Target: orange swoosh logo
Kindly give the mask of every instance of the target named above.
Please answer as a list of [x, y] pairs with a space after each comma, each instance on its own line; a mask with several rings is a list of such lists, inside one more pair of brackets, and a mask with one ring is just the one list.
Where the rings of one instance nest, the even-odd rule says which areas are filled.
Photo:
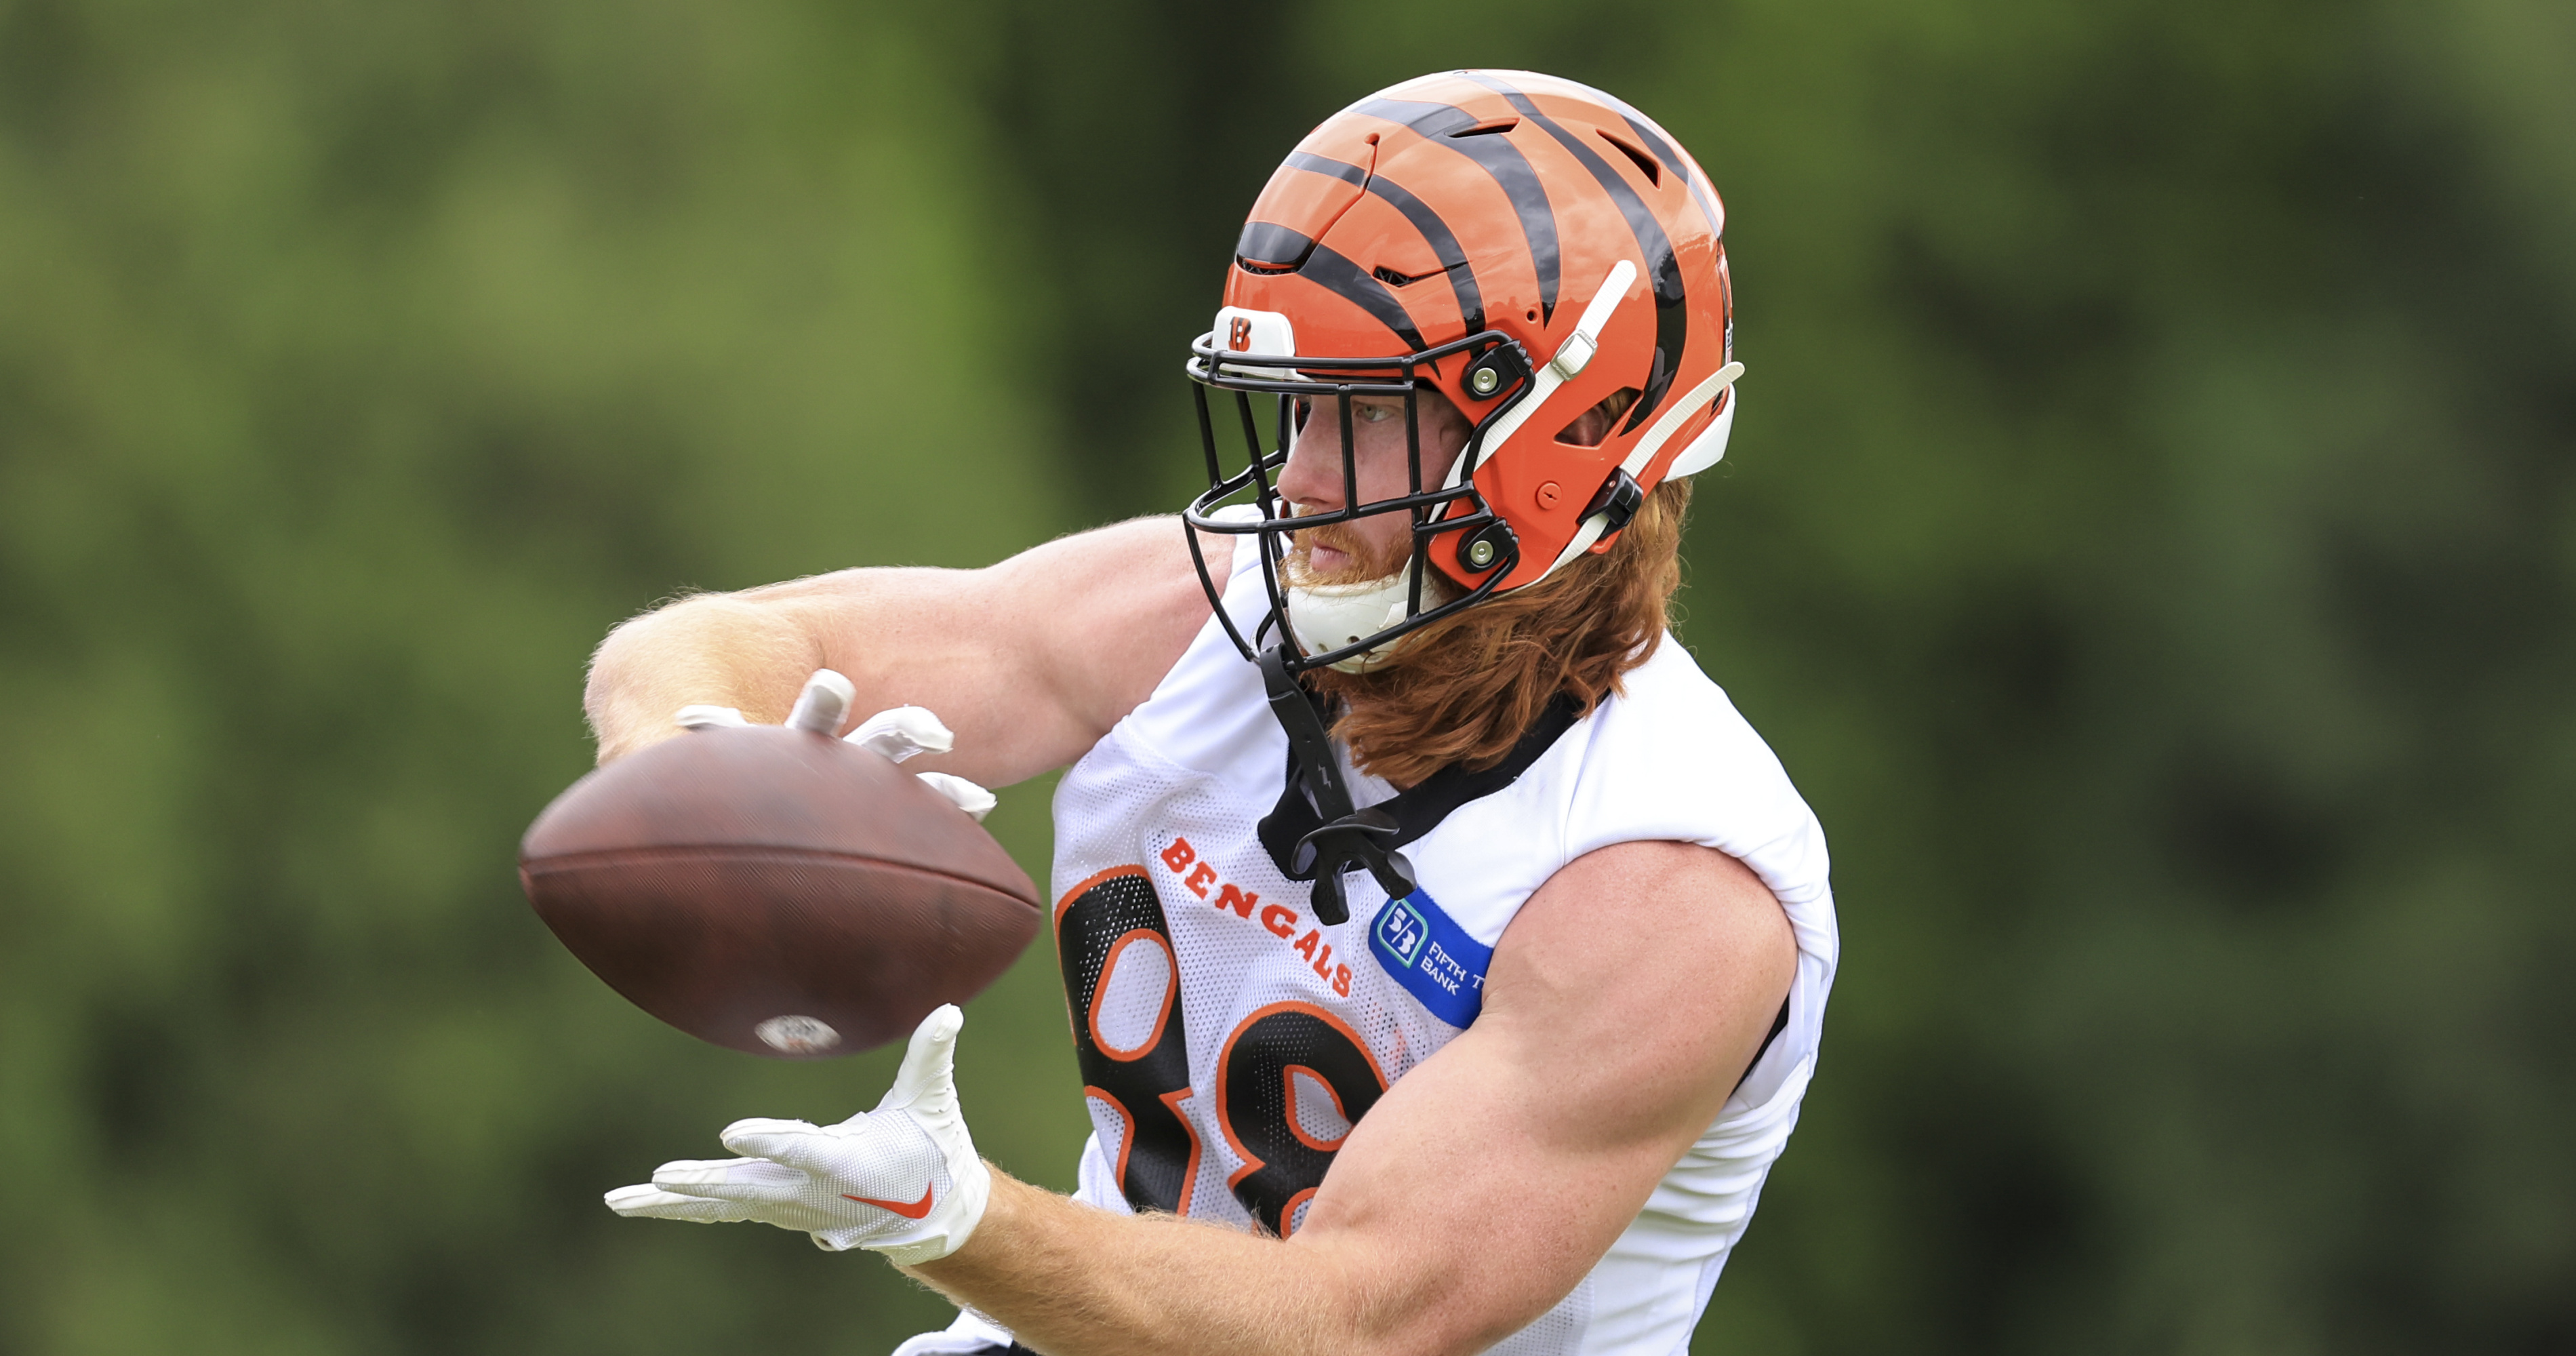
[[869, 1198], [843, 1193], [843, 1198], [889, 1211], [903, 1217], [916, 1220], [924, 1218], [931, 1209], [933, 1197], [932, 1185], [926, 1184], [923, 1194], [918, 1201], [907, 1203]]

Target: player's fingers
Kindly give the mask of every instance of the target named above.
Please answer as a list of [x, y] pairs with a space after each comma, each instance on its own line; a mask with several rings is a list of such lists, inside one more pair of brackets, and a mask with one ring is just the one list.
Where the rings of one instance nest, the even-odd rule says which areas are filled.
[[942, 1004], [922, 1021], [910, 1038], [905, 1057], [886, 1096], [880, 1103], [879, 1110], [910, 1106], [944, 1096], [953, 1097], [953, 1060], [956, 1041], [963, 1024], [962, 1011], [954, 1004]]
[[809, 678], [786, 721], [787, 726], [830, 737], [836, 735], [854, 699], [856, 689], [849, 679], [836, 671], [827, 668], [816, 670]]
[[734, 1153], [788, 1162], [789, 1154], [780, 1151], [789, 1150], [820, 1132], [818, 1127], [807, 1121], [766, 1118], [747, 1118], [726, 1126], [720, 1136], [722, 1143]]
[[940, 772], [923, 772], [915, 775], [923, 782], [979, 822], [983, 822], [998, 803], [996, 796], [986, 788], [965, 778]]
[[921, 753], [946, 753], [954, 748], [954, 735], [934, 713], [923, 707], [906, 705], [879, 712], [860, 724], [844, 737], [846, 741], [869, 749], [897, 763]]
[[633, 1185], [610, 1191], [604, 1195], [604, 1202], [614, 1213], [631, 1218], [657, 1218], [696, 1222], [742, 1222], [750, 1218], [747, 1207], [737, 1202], [668, 1192], [650, 1185]]
[[850, 1143], [843, 1137], [804, 1122], [754, 1119], [728, 1125], [722, 1138], [727, 1147], [766, 1162], [781, 1171], [832, 1177], [843, 1165]]
[[760, 1157], [747, 1157], [727, 1160], [680, 1160], [662, 1165], [654, 1174], [653, 1184], [656, 1189], [688, 1195], [733, 1200], [773, 1200], [801, 1189], [808, 1180], [803, 1172]]

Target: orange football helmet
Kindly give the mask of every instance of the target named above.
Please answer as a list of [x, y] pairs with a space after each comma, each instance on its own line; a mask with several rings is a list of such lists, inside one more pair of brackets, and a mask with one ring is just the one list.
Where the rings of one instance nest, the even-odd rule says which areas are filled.
[[[1604, 550], [1655, 484], [1717, 462], [1734, 419], [1732, 319], [1721, 204], [1701, 168], [1648, 118], [1613, 97], [1570, 81], [1527, 72], [1461, 71], [1417, 78], [1372, 95], [1324, 121], [1290, 153], [1254, 204], [1227, 275], [1223, 306], [1189, 358], [1211, 484], [1185, 515], [1201, 531], [1258, 536], [1285, 669], [1371, 667], [1406, 633], [1499, 592], [1535, 583], [1584, 550]], [[1319, 623], [1303, 615], [1280, 568], [1290, 535], [1299, 529], [1393, 511], [1412, 515], [1414, 550], [1404, 575]], [[1331, 397], [1344, 426], [1344, 508], [1328, 514], [1292, 517], [1271, 484], [1295, 436], [1299, 402], [1322, 417]], [[1410, 492], [1402, 498], [1359, 502], [1348, 428], [1353, 396], [1402, 397], [1410, 428]], [[1424, 465], [1417, 393], [1426, 386], [1446, 396], [1473, 428], [1454, 465]], [[1217, 429], [1240, 425], [1246, 452], [1229, 471]], [[1607, 435], [1585, 443], [1579, 417], [1595, 409], [1610, 416]], [[1209, 390], [1234, 394], [1232, 418], [1211, 415]], [[1280, 396], [1270, 419], [1255, 414], [1255, 396]], [[1249, 658], [1265, 637], [1246, 638], [1225, 622]], [[1200, 559], [1212, 603], [1220, 590]]]

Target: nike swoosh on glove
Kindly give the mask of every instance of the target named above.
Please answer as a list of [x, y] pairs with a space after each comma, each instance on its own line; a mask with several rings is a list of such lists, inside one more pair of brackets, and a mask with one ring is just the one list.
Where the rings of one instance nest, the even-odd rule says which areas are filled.
[[865, 1249], [881, 1253], [901, 1266], [945, 1258], [965, 1243], [985, 1212], [991, 1172], [976, 1153], [959, 1108], [953, 1077], [954, 1046], [963, 1018], [956, 1005], [942, 1005], [917, 1027], [894, 1083], [876, 1109], [829, 1127], [796, 1120], [746, 1119], [726, 1127], [720, 1139], [741, 1158], [665, 1163], [649, 1183], [607, 1192], [604, 1202], [620, 1215], [705, 1222], [757, 1221], [807, 1233], [825, 1250]]

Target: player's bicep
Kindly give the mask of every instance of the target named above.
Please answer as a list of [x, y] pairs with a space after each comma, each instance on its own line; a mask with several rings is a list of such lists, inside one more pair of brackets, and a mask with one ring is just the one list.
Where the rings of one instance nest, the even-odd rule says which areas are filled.
[[1794, 943], [1776, 900], [1738, 862], [1682, 843], [1636, 843], [1603, 850], [1570, 865], [1528, 902], [1498, 946], [1477, 1023], [1394, 1085], [1349, 1136], [1296, 1239], [1402, 1265], [1426, 1284], [1390, 1300], [1389, 1321], [1408, 1325], [1396, 1343], [1473, 1349], [1533, 1320], [1575, 1286], [1647, 1200], [1657, 1181], [1718, 1115], [1784, 998], [1795, 963]]

